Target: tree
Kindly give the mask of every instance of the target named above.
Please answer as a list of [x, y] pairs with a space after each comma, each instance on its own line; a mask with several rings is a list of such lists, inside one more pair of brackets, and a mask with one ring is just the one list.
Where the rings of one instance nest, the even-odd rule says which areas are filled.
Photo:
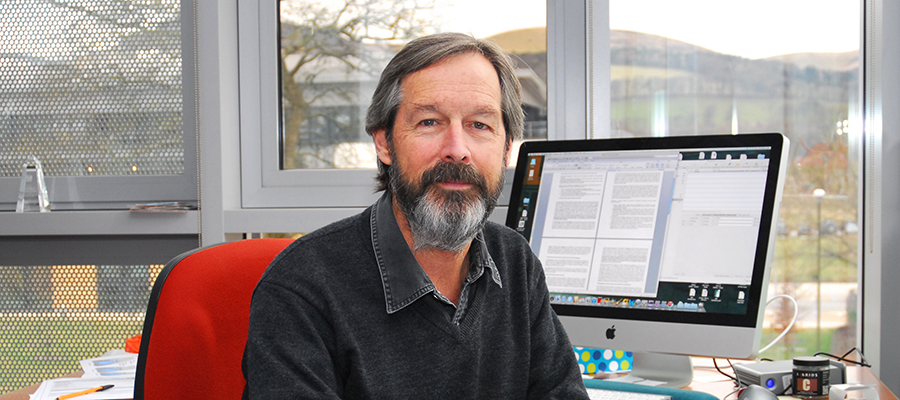
[[298, 0], [282, 0], [280, 4], [281, 24], [281, 83], [282, 91], [284, 168], [334, 167], [331, 157], [324, 156], [322, 151], [343, 138], [351, 140], [361, 133], [360, 115], [364, 113], [360, 97], [361, 87], [376, 81], [381, 70], [398, 46], [415, 37], [427, 33], [429, 24], [420, 18], [421, 11], [433, 8], [432, 4], [417, 0], [347, 0], [338, 4]]

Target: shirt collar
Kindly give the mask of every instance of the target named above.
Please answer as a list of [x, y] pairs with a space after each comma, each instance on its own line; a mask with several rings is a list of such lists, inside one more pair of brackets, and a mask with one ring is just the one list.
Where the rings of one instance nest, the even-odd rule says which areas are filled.
[[[384, 290], [387, 313], [392, 314], [402, 309], [426, 294], [436, 291], [434, 285], [414, 257], [400, 229], [393, 211], [391, 192], [385, 191], [381, 198], [372, 206], [370, 223], [372, 243], [382, 280]], [[489, 270], [493, 282], [502, 288], [502, 283], [499, 272], [484, 243], [483, 232], [479, 232], [474, 240], [470, 249], [470, 269], [466, 282], [473, 282], [481, 276], [485, 269]]]
[[470, 269], [467, 280], [473, 282], [481, 276], [485, 270], [489, 271], [493, 282], [502, 288], [502, 282], [499, 270], [494, 262], [487, 249], [484, 238], [483, 230], [478, 232], [472, 243], [470, 250]]

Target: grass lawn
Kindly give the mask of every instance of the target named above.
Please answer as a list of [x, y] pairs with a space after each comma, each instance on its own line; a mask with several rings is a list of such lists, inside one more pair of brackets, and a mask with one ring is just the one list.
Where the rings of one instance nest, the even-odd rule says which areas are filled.
[[[830, 329], [823, 329], [821, 333], [821, 349], [816, 349], [816, 344], [817, 338], [815, 329], [792, 329], [792, 331], [766, 352], [758, 356], [761, 358], [776, 360], [789, 360], [799, 356], [810, 356], [819, 351], [829, 352], [835, 331]], [[780, 332], [776, 332], [770, 328], [763, 331], [762, 346], [764, 346], [771, 342]], [[839, 356], [851, 349], [847, 349], [836, 355]]]

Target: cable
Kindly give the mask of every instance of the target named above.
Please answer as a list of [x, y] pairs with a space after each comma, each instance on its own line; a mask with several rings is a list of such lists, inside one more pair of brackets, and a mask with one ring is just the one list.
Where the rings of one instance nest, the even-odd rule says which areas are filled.
[[791, 301], [793, 305], [794, 310], [794, 314], [790, 323], [784, 331], [770, 343], [761, 349], [758, 354], [760, 354], [764, 352], [770, 348], [784, 337], [790, 330], [798, 319], [798, 314], [799, 308], [797, 303], [795, 299], [791, 296], [784, 294], [783, 294], [772, 297], [766, 304], [767, 307], [773, 300], [780, 298], [785, 298]]
[[[794, 312], [791, 321], [781, 334], [760, 350], [757, 354], [760, 354], [769, 349], [784, 337], [791, 329], [798, 319], [799, 307], [795, 299], [788, 295], [783, 294], [772, 297], [766, 304], [766, 307], [776, 299], [781, 298], [786, 298], [792, 303]], [[713, 363], [716, 370], [721, 374], [733, 380], [738, 388], [734, 392], [730, 393], [724, 397], [726, 399], [730, 396], [740, 391], [740, 389], [744, 386], [740, 379], [739, 375], [735, 373], [734, 376], [728, 374], [720, 369], [716, 358], [713, 358]], [[726, 360], [734, 371], [734, 367], [729, 358]], [[767, 359], [757, 358], [757, 361], [762, 361]], [[846, 357], [852, 350], [843, 356]]]
[[[738, 386], [742, 386], [740, 384], [739, 378], [735, 376], [730, 375], [725, 372], [721, 370], [717, 363], [717, 359], [716, 358], [712, 358], [713, 363], [716, 370], [721, 374], [737, 382]], [[733, 366], [730, 361], [730, 360], [726, 359], [729, 363], [730, 367], [731, 365], [733, 371]]]
[[[823, 355], [837, 360], [843, 362], [850, 363], [864, 367], [871, 368], [871, 366], [866, 360], [864, 355], [856, 346], [851, 349], [842, 356], [838, 356], [824, 352], [818, 352], [813, 355], [816, 356]], [[860, 357], [861, 361], [857, 361], [846, 358], [849, 355], [855, 351]]]
[[745, 388], [739, 387], [733, 391], [727, 394], [723, 397], [723, 400], [728, 399], [729, 397], [734, 395], [738, 393]]
[[[793, 305], [794, 312], [791, 321], [781, 334], [760, 350], [758, 354], [762, 353], [770, 348], [784, 337], [791, 329], [798, 319], [799, 308], [795, 299], [788, 295], [783, 294], [772, 297], [766, 304], [767, 308], [775, 299], [784, 298], [790, 300]], [[744, 386], [740, 379], [739, 375], [735, 373], [734, 376], [730, 375], [725, 372], [718, 366], [717, 359], [713, 358], [713, 363], [716, 370], [721, 374], [735, 381], [738, 388], [740, 388]], [[734, 371], [734, 367], [729, 358], [726, 360]], [[738, 391], [735, 391], [724, 397], [726, 398]], [[757, 361], [761, 361], [766, 359], [757, 358]], [[845, 356], [850, 353], [848, 352]]]

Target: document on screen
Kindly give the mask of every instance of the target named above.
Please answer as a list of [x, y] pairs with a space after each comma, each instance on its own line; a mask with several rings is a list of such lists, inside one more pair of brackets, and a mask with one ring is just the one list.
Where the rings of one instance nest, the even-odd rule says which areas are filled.
[[547, 199], [544, 231], [539, 252], [551, 291], [601, 292], [606, 294], [647, 295], [648, 268], [660, 201], [663, 172], [656, 170], [623, 171], [588, 170], [559, 172], [554, 173], [547, 188], [549, 195], [539, 197]]

